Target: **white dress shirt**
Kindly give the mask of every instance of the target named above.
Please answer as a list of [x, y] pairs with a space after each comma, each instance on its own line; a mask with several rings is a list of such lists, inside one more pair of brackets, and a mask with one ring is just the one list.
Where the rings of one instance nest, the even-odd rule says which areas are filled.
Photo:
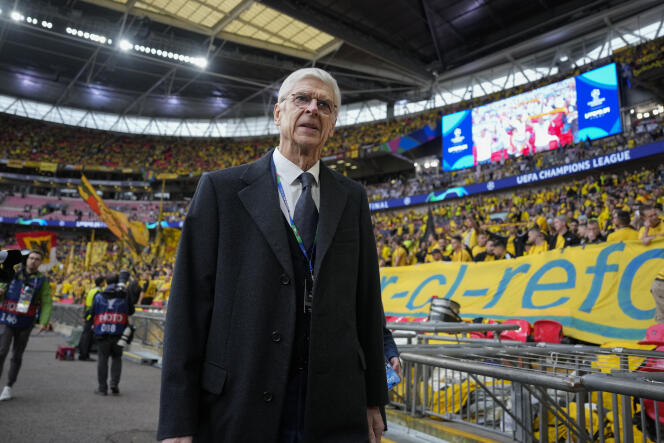
[[[297, 201], [302, 193], [302, 185], [298, 177], [304, 172], [308, 172], [313, 175], [315, 182], [312, 186], [312, 198], [317, 209], [320, 209], [320, 185], [319, 180], [320, 160], [315, 163], [309, 170], [305, 171], [285, 157], [278, 149], [274, 149], [273, 159], [277, 173], [279, 174], [290, 212], [290, 216], [294, 217], [295, 208]], [[278, 198], [282, 212], [288, 223], [289, 220], [288, 210], [279, 191], [277, 190]]]

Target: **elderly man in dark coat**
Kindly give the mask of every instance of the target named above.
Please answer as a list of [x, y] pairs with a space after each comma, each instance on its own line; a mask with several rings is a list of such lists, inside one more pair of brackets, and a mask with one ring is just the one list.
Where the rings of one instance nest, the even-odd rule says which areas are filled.
[[282, 84], [274, 110], [274, 122], [281, 129], [279, 146], [254, 163], [202, 175], [185, 221], [178, 251], [167, 315], [163, 361], [158, 438], [174, 442], [345, 442], [380, 442], [383, 424], [378, 407], [387, 403], [378, 263], [366, 193], [361, 186], [320, 163], [321, 149], [333, 132], [340, 103], [340, 92], [335, 80], [324, 70], [309, 68], [295, 71]]

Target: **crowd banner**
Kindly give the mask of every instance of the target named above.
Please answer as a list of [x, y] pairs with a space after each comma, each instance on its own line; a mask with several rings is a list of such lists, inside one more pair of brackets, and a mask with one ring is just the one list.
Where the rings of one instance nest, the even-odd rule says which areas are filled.
[[555, 320], [563, 324], [565, 335], [598, 344], [617, 339], [630, 340], [643, 340], [647, 328], [654, 323], [655, 304], [650, 289], [655, 276], [664, 266], [664, 238], [645, 246], [639, 241], [587, 245], [549, 251], [542, 254], [498, 261], [477, 263], [469, 262], [461, 263], [441, 262], [394, 268], [381, 268], [381, 286], [385, 315], [414, 318], [427, 316], [432, 295], [454, 300], [461, 305], [461, 317], [466, 320], [481, 317], [498, 320], [514, 318], [526, 319], [532, 323], [541, 319]]

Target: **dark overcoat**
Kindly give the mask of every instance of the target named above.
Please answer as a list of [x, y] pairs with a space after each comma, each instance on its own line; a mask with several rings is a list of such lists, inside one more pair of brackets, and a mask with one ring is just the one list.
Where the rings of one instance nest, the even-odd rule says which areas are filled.
[[[196, 441], [273, 443], [277, 438], [294, 340], [296, 307], [293, 265], [284, 220], [271, 171], [272, 151], [254, 163], [205, 174], [201, 178], [185, 220], [177, 255], [166, 321], [158, 438], [194, 435]], [[363, 442], [368, 440], [366, 407], [387, 404], [383, 348], [380, 284], [375, 244], [366, 194], [361, 185], [321, 165], [319, 219], [305, 420], [305, 441], [310, 442]]]

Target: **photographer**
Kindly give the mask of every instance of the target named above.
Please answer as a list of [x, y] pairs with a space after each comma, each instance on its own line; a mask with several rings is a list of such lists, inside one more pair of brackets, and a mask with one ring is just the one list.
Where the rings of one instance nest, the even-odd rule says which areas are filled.
[[130, 340], [131, 330], [128, 326], [128, 317], [134, 313], [134, 304], [127, 290], [129, 271], [121, 271], [119, 275], [109, 275], [106, 280], [108, 284], [104, 290], [95, 295], [92, 306], [92, 312], [94, 320], [93, 330], [98, 344], [98, 387], [94, 393], [100, 395], [107, 395], [108, 387], [108, 358], [112, 358], [110, 388], [113, 395], [119, 395], [119, 385], [122, 367], [123, 346]]
[[[13, 348], [7, 383], [0, 395], [0, 401], [12, 399], [12, 388], [17, 378], [22, 362], [22, 356], [28, 342], [34, 324], [38, 322], [37, 327], [40, 332], [46, 329], [49, 321], [52, 307], [52, 302], [48, 278], [37, 270], [43, 259], [43, 253], [38, 250], [31, 250], [23, 263], [21, 251], [0, 251], [0, 375], [6, 357], [11, 347]], [[19, 263], [18, 270], [14, 273], [13, 265]]]

